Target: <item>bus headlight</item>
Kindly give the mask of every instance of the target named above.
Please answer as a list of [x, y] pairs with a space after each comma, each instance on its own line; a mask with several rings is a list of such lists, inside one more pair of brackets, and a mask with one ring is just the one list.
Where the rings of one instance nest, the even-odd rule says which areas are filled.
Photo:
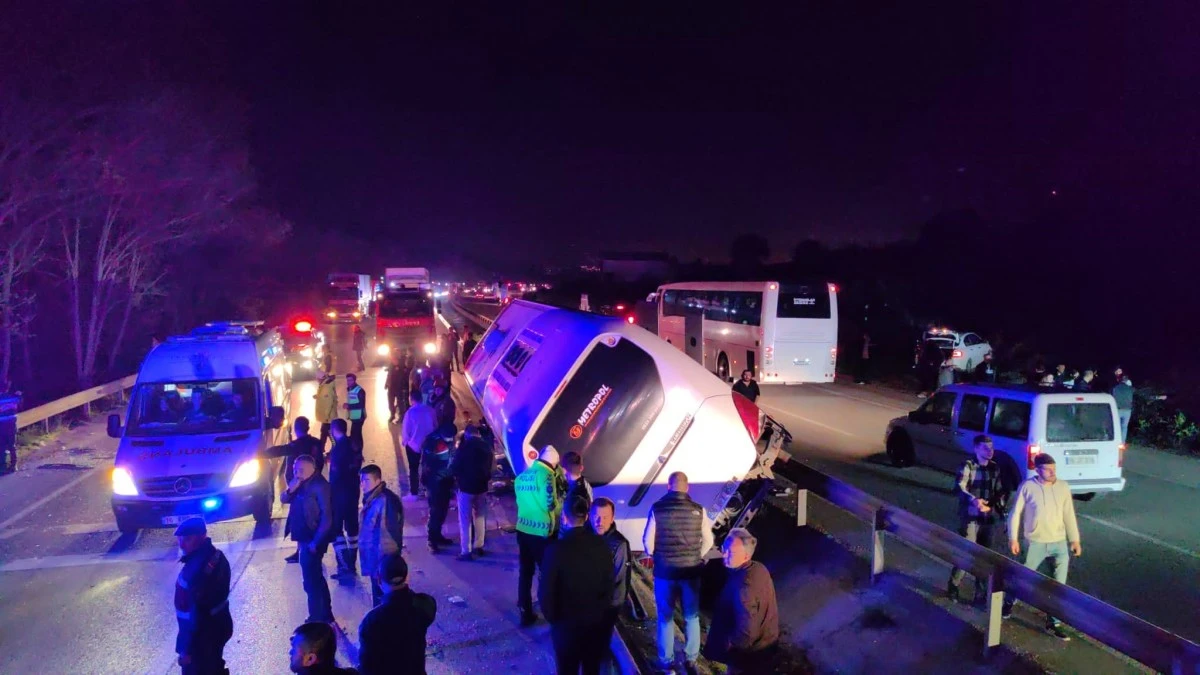
[[313, 358], [314, 354], [314, 351], [312, 347], [305, 347], [300, 351], [301, 355], [307, 358]]
[[229, 485], [230, 488], [241, 487], [254, 484], [259, 480], [260, 472], [260, 463], [258, 459], [251, 459], [239, 465], [234, 472]]
[[127, 469], [120, 467], [115, 467], [112, 471], [112, 487], [114, 495], [123, 496], [137, 496], [138, 492], [131, 473]]
[[385, 356], [389, 355], [390, 351], [390, 346], [387, 344], [380, 344], [377, 348], [377, 354], [381, 356]]
[[432, 342], [427, 342], [423, 347], [424, 353], [431, 355], [437, 353], [437, 348], [436, 344]]
[[358, 311], [354, 311], [352, 314], [353, 318], [361, 318], [362, 314]]
[[336, 319], [337, 317], [337, 312], [331, 310], [326, 313], [326, 317], [332, 319]]

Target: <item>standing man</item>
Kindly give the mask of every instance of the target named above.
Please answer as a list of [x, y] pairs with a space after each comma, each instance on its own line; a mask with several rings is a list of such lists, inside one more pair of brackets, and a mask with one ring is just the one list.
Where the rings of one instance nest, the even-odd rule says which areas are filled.
[[566, 500], [573, 495], [581, 496], [588, 502], [589, 508], [593, 499], [593, 488], [584, 476], [584, 465], [582, 456], [578, 453], [573, 451], [565, 454], [562, 459], [562, 466], [566, 481]]
[[328, 623], [333, 621], [331, 598], [321, 562], [332, 536], [333, 528], [332, 497], [330, 485], [322, 475], [316, 472], [315, 460], [303, 454], [294, 461], [294, 477], [287, 489], [281, 496], [281, 501], [292, 505], [288, 512], [287, 527], [292, 539], [300, 545], [300, 563], [304, 589], [307, 595], [309, 616], [307, 621]]
[[465, 337], [463, 345], [462, 357], [462, 361], [464, 368], [472, 353], [477, 345], [477, 341], [471, 331], [467, 330], [464, 325], [464, 331]]
[[456, 407], [451, 395], [449, 386], [439, 377], [434, 384], [433, 393], [430, 403], [437, 416], [439, 427], [449, 425], [455, 425], [457, 412]]
[[[990, 550], [993, 544], [994, 524], [1002, 518], [1010, 489], [1005, 487], [998, 465], [993, 461], [994, 453], [993, 441], [990, 437], [980, 434], [973, 439], [974, 457], [966, 460], [960, 468], [956, 485], [956, 490], [959, 501], [958, 515], [959, 521], [958, 533], [965, 538]], [[965, 574], [964, 570], [954, 567], [951, 572], [947, 587], [947, 595], [954, 602], [959, 602], [959, 587]], [[986, 602], [986, 585], [984, 579], [975, 578], [974, 604], [981, 606]]]
[[409, 485], [409, 494], [415, 497], [423, 492], [420, 485], [420, 462], [425, 439], [435, 431], [438, 426], [436, 413], [432, 408], [424, 403], [419, 388], [412, 388], [410, 392], [410, 406], [403, 416], [401, 435], [408, 465]]
[[357, 361], [357, 371], [362, 372], [365, 368], [363, 357], [363, 353], [366, 348], [366, 336], [359, 325], [353, 326], [352, 343], [352, 348], [356, 355]]
[[674, 597], [680, 596], [685, 625], [685, 669], [690, 673], [696, 672], [696, 662], [700, 653], [699, 595], [703, 556], [714, 545], [711, 524], [702, 507], [688, 496], [688, 478], [683, 472], [673, 472], [668, 479], [668, 492], [652, 506], [643, 537], [644, 550], [653, 567], [655, 599], [658, 631], [658, 660], [660, 668], [667, 670], [674, 668], [675, 653]]
[[408, 397], [408, 389], [410, 373], [405, 360], [399, 352], [395, 350], [391, 357], [391, 363], [388, 368], [385, 386], [387, 392], [390, 415], [388, 420], [389, 424], [400, 421], [401, 407], [407, 405]]
[[[1039, 453], [1034, 460], [1037, 475], [1024, 481], [1014, 496], [1008, 526], [1011, 552], [1016, 557], [1021, 551], [1018, 534], [1023, 535], [1027, 543], [1025, 566], [1036, 571], [1044, 561], [1050, 560], [1055, 580], [1062, 584], [1067, 584], [1070, 556], [1080, 557], [1082, 552], [1078, 527], [1070, 488], [1066, 481], [1057, 479], [1055, 461], [1049, 454]], [[1071, 640], [1058, 618], [1047, 616], [1047, 631], [1064, 641]], [[1014, 600], [1005, 599], [1003, 613], [1006, 618], [1010, 617]]]
[[561, 496], [556, 487], [556, 473], [560, 455], [552, 445], [547, 445], [541, 452], [538, 458], [517, 477], [514, 483], [518, 516], [516, 526], [519, 549], [518, 605], [521, 613], [520, 625], [526, 627], [535, 623], [538, 619], [532, 608], [532, 585], [535, 568], [541, 569], [546, 547], [554, 534], [562, 508]]
[[614, 572], [607, 543], [588, 526], [588, 505], [583, 497], [576, 495], [569, 499], [562, 513], [563, 536], [548, 546], [545, 552], [542, 577], [539, 583], [539, 603], [550, 625], [558, 675], [578, 675], [581, 669], [588, 675], [597, 673], [608, 650], [613, 628], [609, 621]]
[[752, 402], [755, 402], [760, 395], [760, 390], [757, 381], [753, 379], [751, 370], [747, 369], [742, 371], [741, 379], [733, 385], [733, 391], [742, 395]]
[[320, 426], [320, 446], [323, 452], [327, 441], [330, 437], [330, 426], [332, 421], [338, 417], [338, 397], [336, 387], [336, 378], [333, 374], [323, 370], [318, 375], [317, 393], [313, 397], [315, 401], [315, 416]]
[[215, 547], [206, 532], [206, 525], [202, 518], [194, 517], [183, 522], [175, 532], [182, 555], [183, 567], [178, 575], [175, 590], [175, 605], [179, 630], [176, 642], [176, 650], [183, 675], [219, 675], [226, 672], [222, 649], [231, 637], [233, 626], [228, 604], [231, 579], [230, 565], [222, 552]]
[[399, 553], [392, 553], [382, 557], [377, 573], [385, 593], [382, 602], [364, 616], [359, 628], [360, 666], [362, 675], [392, 675], [397, 673], [424, 675], [426, 670], [427, 631], [435, 619], [437, 608], [436, 600], [428, 594], [414, 592], [408, 585], [409, 570], [406, 562]]
[[442, 545], [454, 543], [441, 533], [448, 514], [449, 503], [453, 497], [454, 485], [454, 477], [450, 466], [452, 445], [458, 430], [451, 424], [441, 426], [425, 440], [421, 460], [421, 480], [427, 491], [429, 509], [427, 533], [428, 547], [432, 553], [438, 553]]
[[726, 538], [722, 548], [727, 577], [717, 601], [704, 651], [705, 656], [710, 660], [726, 664], [731, 675], [772, 673], [780, 635], [777, 600], [772, 578], [764, 565], [751, 559], [758, 540], [744, 528], [733, 528]]
[[[629, 542], [615, 526], [615, 504], [607, 497], [599, 497], [592, 504], [590, 514], [590, 526], [605, 542], [610, 550], [613, 567], [613, 580], [612, 595], [605, 626], [605, 634], [610, 640], [621, 610], [627, 601], [632, 569], [630, 564], [632, 557]], [[601, 667], [602, 672], [609, 673], [616, 672], [613, 656], [610, 649], [606, 654]]]
[[447, 337], [447, 343], [450, 369], [462, 373], [461, 363], [459, 356], [459, 347], [460, 337], [459, 333], [455, 327], [451, 325], [448, 330]]
[[354, 441], [361, 454], [364, 446], [363, 429], [366, 418], [366, 396], [365, 391], [357, 382], [356, 374], [348, 374], [346, 378], [347, 388], [347, 403], [343, 404], [343, 409], [347, 410], [350, 423], [350, 436]]
[[487, 493], [495, 462], [493, 447], [482, 435], [477, 425], [469, 424], [465, 429], [461, 440], [451, 461], [451, 470], [457, 489], [457, 505], [460, 535], [460, 551], [459, 560], [468, 561], [475, 557], [484, 555], [487, 509]]
[[357, 577], [356, 568], [359, 527], [359, 505], [360, 495], [359, 472], [363, 464], [361, 448], [350, 438], [346, 436], [346, 421], [342, 419], [333, 420], [331, 430], [335, 441], [329, 457], [329, 482], [331, 487], [333, 504], [333, 532], [335, 536], [333, 543], [338, 570], [333, 576], [341, 581]]
[[868, 333], [864, 331], [861, 341], [861, 354], [856, 375], [856, 383], [861, 385], [867, 383], [870, 375], [870, 351], [873, 344]]
[[990, 351], [985, 354], [982, 362], [976, 366], [973, 374], [975, 383], [995, 383], [997, 380], [997, 373], [993, 358], [993, 353]]
[[364, 496], [360, 520], [359, 550], [362, 573], [370, 578], [373, 604], [378, 607], [384, 596], [378, 573], [380, 563], [384, 556], [402, 551], [403, 545], [404, 512], [399, 496], [389, 489], [382, 479], [381, 469], [376, 465], [372, 464], [363, 467], [359, 472], [361, 489]]
[[1116, 383], [1111, 392], [1116, 403], [1121, 431], [1121, 443], [1128, 443], [1128, 430], [1131, 418], [1135, 392], [1129, 377], [1123, 374], [1119, 367], [1115, 372]]
[[[293, 427], [295, 438], [286, 445], [272, 447], [267, 452], [267, 457], [283, 457], [284, 486], [290, 484], [294, 477], [294, 469], [295, 459], [302, 455], [310, 456], [315, 460], [317, 474], [322, 472], [324, 461], [323, 443], [309, 434], [309, 422], [306, 417], [300, 416], [294, 420]], [[296, 553], [284, 559], [288, 563], [299, 563], [299, 545]], [[285, 522], [285, 536], [289, 533]]]

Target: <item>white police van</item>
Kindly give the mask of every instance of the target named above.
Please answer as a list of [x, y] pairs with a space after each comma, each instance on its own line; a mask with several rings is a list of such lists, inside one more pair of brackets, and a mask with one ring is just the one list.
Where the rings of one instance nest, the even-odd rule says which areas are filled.
[[143, 361], [129, 403], [124, 427], [118, 415], [108, 417], [108, 435], [120, 439], [112, 473], [112, 506], [118, 528], [124, 534], [143, 528], [172, 527], [194, 515], [211, 522], [251, 515], [260, 523], [270, 521], [275, 499], [275, 463], [263, 456], [266, 448], [287, 442], [284, 426], [290, 399], [291, 372], [279, 330], [264, 330], [261, 322], [225, 322], [208, 324], [185, 336], [172, 337], [154, 348]]
[[1067, 481], [1076, 497], [1086, 501], [1099, 493], [1123, 491], [1126, 481], [1122, 475], [1125, 446], [1121, 441], [1115, 400], [1107, 393], [1077, 392], [1051, 388], [996, 384], [959, 384], [942, 387], [910, 414], [890, 421], [884, 440], [887, 453], [895, 465], [903, 467], [919, 463], [947, 471], [956, 471], [973, 452], [973, 439], [981, 433], [992, 437], [997, 462], [1006, 479], [1015, 486], [1021, 480], [1034, 475], [1034, 461], [1038, 454], [1047, 454], [1055, 459], [1058, 477]]

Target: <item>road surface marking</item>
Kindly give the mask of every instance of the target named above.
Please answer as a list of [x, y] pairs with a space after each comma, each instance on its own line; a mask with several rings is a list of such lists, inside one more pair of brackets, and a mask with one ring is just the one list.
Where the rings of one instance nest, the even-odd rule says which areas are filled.
[[65, 484], [34, 502], [7, 519], [0, 523], [0, 532], [2, 532], [34, 511], [77, 485], [91, 476], [103, 467], [97, 467], [79, 475]]
[[887, 409], [903, 412], [907, 412], [915, 409], [903, 407], [898, 404], [887, 404], [872, 400], [855, 396], [840, 392], [832, 388], [818, 388], [817, 391], [822, 391], [841, 398], [852, 400]]
[[1200, 559], [1200, 553], [1195, 552], [1170, 543], [1150, 535], [1145, 534], [1102, 518], [1086, 514], [1079, 514], [1079, 517], [1092, 521], [1129, 535], [1168, 549], [1185, 556]]
[[[137, 550], [112, 554], [76, 554], [16, 560], [0, 565], [0, 573], [52, 569], [96, 565], [135, 562], [177, 562], [180, 554], [176, 547], [158, 547], [153, 549]], [[289, 540], [275, 537], [245, 541], [225, 542], [214, 542], [214, 545], [223, 550], [227, 557], [236, 557], [244, 553], [282, 549], [294, 549], [295, 543]]]
[[846, 431], [799, 415], [793, 412], [770, 405], [764, 404], [759, 404], [759, 407], [774, 411], [781, 415], [787, 415], [818, 427], [849, 437], [862, 439], [863, 437], [851, 432]]

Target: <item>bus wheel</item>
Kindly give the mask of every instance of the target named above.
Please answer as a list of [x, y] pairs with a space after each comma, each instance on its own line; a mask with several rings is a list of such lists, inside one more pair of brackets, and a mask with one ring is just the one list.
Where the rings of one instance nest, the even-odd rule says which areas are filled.
[[915, 454], [913, 444], [907, 434], [899, 431], [893, 433], [888, 437], [886, 445], [886, 452], [895, 467], [904, 468], [912, 466], [915, 462]]
[[730, 369], [727, 357], [723, 353], [718, 357], [717, 374], [723, 381], [728, 382], [730, 381]]
[[252, 514], [256, 524], [269, 524], [272, 518], [274, 503], [274, 480], [267, 494], [258, 501], [253, 508]]
[[132, 518], [114, 513], [118, 530], [123, 535], [134, 535], [138, 532], [139, 528], [134, 522]]

